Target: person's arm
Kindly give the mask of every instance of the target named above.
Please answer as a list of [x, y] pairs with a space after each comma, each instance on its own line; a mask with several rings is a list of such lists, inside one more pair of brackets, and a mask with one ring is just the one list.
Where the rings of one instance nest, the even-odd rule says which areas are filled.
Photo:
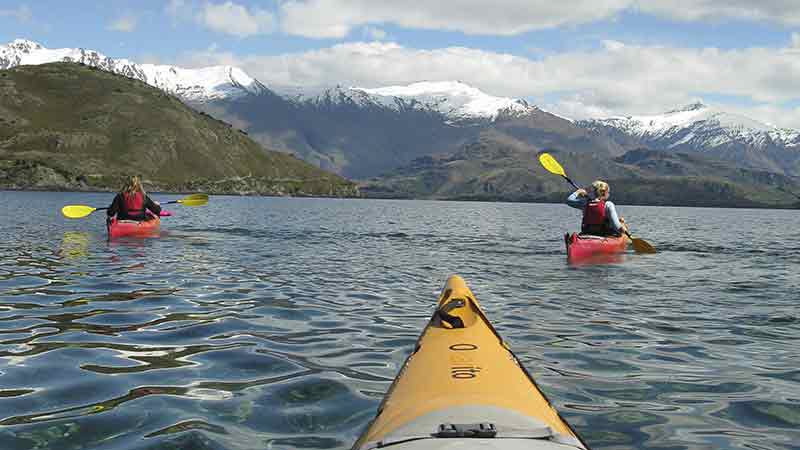
[[146, 196], [145, 203], [145, 209], [151, 211], [154, 215], [159, 216], [161, 211], [161, 208], [159, 204], [155, 202], [148, 196]]
[[114, 198], [112, 202], [112, 203], [107, 210], [107, 217], [112, 217], [118, 214], [119, 210], [120, 210], [121, 200], [121, 195], [117, 194]]
[[608, 218], [609, 223], [616, 233], [622, 233], [625, 229], [622, 221], [619, 217], [616, 211], [615, 205], [610, 201], [606, 201], [605, 205], [606, 211], [606, 215]]
[[586, 195], [586, 191], [582, 189], [578, 189], [569, 196], [566, 201], [567, 205], [568, 205], [574, 208], [583, 210], [586, 206], [588, 200], [588, 196]]

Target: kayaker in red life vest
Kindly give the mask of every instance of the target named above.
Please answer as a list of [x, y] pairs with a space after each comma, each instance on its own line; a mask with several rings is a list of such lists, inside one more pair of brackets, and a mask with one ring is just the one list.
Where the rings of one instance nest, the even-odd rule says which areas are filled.
[[613, 202], [609, 201], [610, 189], [607, 183], [597, 180], [592, 183], [591, 195], [584, 189], [578, 189], [568, 197], [566, 203], [572, 207], [583, 210], [583, 217], [581, 230], [581, 234], [587, 234], [599, 236], [620, 235], [628, 229], [623, 218], [618, 216]]
[[161, 209], [159, 203], [151, 200], [144, 190], [138, 176], [131, 176], [121, 191], [115, 197], [107, 212], [109, 220], [116, 215], [118, 220], [129, 220], [142, 221], [151, 219], [159, 216]]

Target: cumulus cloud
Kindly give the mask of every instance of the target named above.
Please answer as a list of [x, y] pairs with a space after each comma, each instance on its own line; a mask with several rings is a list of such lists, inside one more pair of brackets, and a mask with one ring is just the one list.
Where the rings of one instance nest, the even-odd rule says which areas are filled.
[[800, 2], [793, 0], [760, 0], [756, 2], [749, 0], [653, 0], [639, 2], [638, 7], [644, 12], [678, 20], [691, 21], [719, 21], [729, 19], [769, 22], [791, 25], [800, 25]]
[[794, 48], [775, 49], [755, 48], [735, 50], [702, 49], [630, 45], [609, 40], [600, 51], [577, 51], [547, 55], [535, 60], [519, 56], [461, 47], [453, 47], [430, 50], [407, 48], [391, 42], [350, 43], [294, 54], [242, 57], [213, 50], [192, 54], [187, 62], [194, 66], [225, 64], [238, 66], [269, 86], [322, 86], [336, 84], [366, 87], [406, 84], [423, 80], [461, 80], [492, 95], [527, 98], [538, 103], [543, 97], [551, 100], [545, 105], [562, 115], [577, 118], [617, 115], [659, 113], [690, 102], [705, 95], [747, 99], [747, 103], [762, 106], [752, 111], [769, 116], [760, 119], [800, 129], [800, 111], [780, 108], [781, 104], [800, 100], [796, 80], [800, 78], [800, 61]]
[[421, 2], [410, 0], [396, 0], [389, 2], [366, 0], [291, 0], [281, 4], [282, 28], [286, 33], [316, 38], [340, 38], [346, 36], [355, 27], [368, 24], [391, 23], [405, 27], [457, 31], [473, 34], [498, 35], [513, 35], [532, 30], [589, 22], [610, 17], [628, 6], [632, 0], [572, 0], [568, 6], [547, 0], [495, 0], [490, 6], [483, 0], [461, 0]]
[[257, 8], [250, 9], [231, 1], [219, 4], [206, 3], [197, 17], [200, 22], [209, 28], [217, 32], [231, 34], [240, 37], [246, 37], [259, 34], [271, 33], [275, 27], [275, 17], [271, 12]]
[[773, 22], [788, 25], [800, 25], [800, 2], [792, 0], [662, 0], [575, 0], [568, 2], [554, 2], [550, 0], [495, 0], [490, 7], [484, 0], [457, 0], [420, 2], [412, 0], [396, 0], [389, 2], [369, 0], [288, 0], [280, 5], [282, 29], [285, 33], [314, 38], [344, 38], [356, 27], [372, 24], [392, 24], [409, 28], [460, 31], [468, 34], [491, 35], [514, 35], [534, 30], [583, 24], [614, 17], [624, 11], [636, 11], [678, 21], [711, 21], [740, 20]]
[[130, 14], [126, 14], [112, 22], [108, 27], [109, 30], [123, 32], [132, 32], [137, 28], [138, 18], [134, 15]]
[[16, 19], [22, 22], [30, 22], [33, 16], [30, 8], [26, 5], [21, 5], [14, 9], [0, 9], [0, 17], [11, 17]]

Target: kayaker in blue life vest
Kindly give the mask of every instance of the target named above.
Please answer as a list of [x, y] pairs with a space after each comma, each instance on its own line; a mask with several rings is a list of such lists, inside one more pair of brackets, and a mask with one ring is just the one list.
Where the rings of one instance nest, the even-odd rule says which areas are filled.
[[620, 235], [628, 230], [623, 217], [618, 216], [613, 202], [609, 201], [610, 189], [608, 183], [598, 180], [592, 183], [590, 195], [585, 189], [578, 189], [568, 197], [566, 203], [570, 206], [583, 211], [581, 234], [586, 234], [599, 236]]
[[122, 189], [115, 197], [107, 212], [109, 220], [116, 215], [117, 220], [129, 220], [142, 221], [151, 219], [159, 216], [161, 209], [160, 204], [150, 199], [145, 192], [138, 176], [131, 176]]

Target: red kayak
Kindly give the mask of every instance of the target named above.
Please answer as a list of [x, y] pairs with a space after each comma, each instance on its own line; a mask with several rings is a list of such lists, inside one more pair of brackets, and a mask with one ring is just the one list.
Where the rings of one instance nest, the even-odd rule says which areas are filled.
[[614, 262], [620, 260], [627, 247], [628, 238], [624, 236], [604, 236], [582, 235], [575, 233], [570, 234], [565, 234], [565, 239], [568, 261], [572, 263], [593, 262]]
[[160, 219], [157, 217], [153, 217], [149, 220], [144, 221], [122, 220], [118, 220], [114, 216], [108, 226], [108, 232], [109, 238], [113, 238], [127, 236], [142, 237], [157, 236], [160, 231]]

